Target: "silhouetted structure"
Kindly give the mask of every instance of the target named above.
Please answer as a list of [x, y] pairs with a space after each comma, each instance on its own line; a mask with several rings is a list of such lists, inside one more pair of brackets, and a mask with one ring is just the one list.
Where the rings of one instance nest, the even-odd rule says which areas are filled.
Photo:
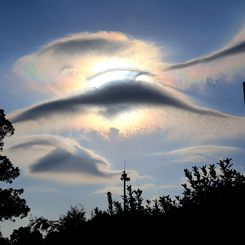
[[131, 178], [127, 177], [126, 170], [124, 170], [121, 176], [121, 180], [123, 181], [123, 203], [124, 211], [126, 211], [126, 204], [127, 200], [126, 191], [126, 182], [130, 181], [130, 179]]
[[244, 105], [245, 103], [245, 80], [243, 83], [243, 89], [244, 101]]

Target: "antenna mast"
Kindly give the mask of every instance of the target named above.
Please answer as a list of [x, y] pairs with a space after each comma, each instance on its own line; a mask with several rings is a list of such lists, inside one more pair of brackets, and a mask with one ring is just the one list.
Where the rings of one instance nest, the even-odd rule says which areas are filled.
[[131, 180], [129, 179], [131, 178], [127, 177], [126, 168], [126, 161], [124, 161], [124, 170], [121, 176], [121, 180], [123, 181], [123, 194], [124, 210], [125, 213], [126, 209], [126, 202], [127, 198], [126, 193], [126, 182]]
[[244, 101], [244, 105], [245, 103], [245, 80], [243, 83], [243, 89]]

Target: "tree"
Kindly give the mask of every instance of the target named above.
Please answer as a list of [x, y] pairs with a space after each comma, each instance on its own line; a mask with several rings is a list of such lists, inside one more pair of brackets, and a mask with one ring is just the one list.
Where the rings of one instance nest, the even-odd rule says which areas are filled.
[[218, 168], [213, 164], [209, 165], [208, 167], [204, 166], [200, 168], [194, 166], [191, 171], [185, 169], [185, 175], [188, 181], [188, 183], [182, 185], [184, 188], [183, 196], [180, 200], [181, 208], [186, 212], [192, 211], [192, 213], [197, 212], [207, 217], [213, 215], [226, 218], [237, 217], [235, 215], [244, 216], [245, 194], [245, 176], [240, 173], [232, 167], [231, 159], [227, 158], [228, 159], [220, 160], [217, 164]]
[[[243, 222], [245, 214], [244, 210], [245, 204], [245, 176], [232, 168], [231, 159], [225, 159], [216, 164], [200, 167], [193, 167], [192, 170], [185, 170], [185, 175], [188, 182], [182, 185], [184, 188], [183, 195], [177, 196], [173, 199], [169, 196], [161, 196], [157, 199], [144, 202], [141, 189], [133, 190], [131, 186], [127, 186], [126, 205], [126, 210], [124, 210], [124, 196], [122, 196], [122, 201], [114, 201], [110, 192], [107, 193], [108, 207], [106, 211], [96, 208], [92, 211], [91, 219], [86, 221], [85, 212], [82, 206], [78, 206], [72, 207], [66, 214], [61, 216], [58, 220], [49, 220], [42, 217], [32, 219], [27, 227], [18, 229], [14, 231], [10, 238], [12, 244], [20, 245], [25, 244], [79, 244], [89, 240], [91, 244], [97, 242], [109, 244], [115, 243], [113, 237], [118, 237], [122, 236], [124, 243], [144, 244], [149, 240], [151, 244], [167, 241], [167, 239], [179, 239], [184, 240], [189, 243], [192, 241], [197, 242], [206, 238], [210, 241], [227, 241], [227, 238], [231, 238], [233, 243], [238, 244], [235, 239], [241, 239], [243, 235]], [[2, 240], [0, 236], [0, 245]]]
[[[6, 220], [10, 220], [14, 221], [16, 216], [22, 218], [26, 216], [30, 210], [28, 206], [26, 205], [26, 201], [19, 196], [25, 191], [22, 189], [12, 189], [14, 188], [4, 189], [0, 188], [0, 221]], [[0, 155], [0, 181], [2, 181], [11, 184], [15, 178], [16, 178], [20, 175], [20, 171], [18, 167], [14, 167], [10, 161], [7, 156]], [[4, 110], [0, 109], [0, 152], [4, 151], [3, 150], [4, 143], [3, 139], [7, 136], [12, 136], [14, 133], [14, 129], [10, 121], [5, 118]]]
[[25, 227], [21, 227], [13, 231], [13, 232], [10, 237], [11, 243], [12, 245], [16, 245], [33, 244], [38, 245], [43, 243], [43, 239], [42, 234], [37, 230], [33, 230], [33, 232], [29, 226]]
[[61, 244], [70, 242], [70, 243], [74, 244], [82, 238], [81, 233], [84, 229], [86, 222], [85, 212], [83, 206], [79, 205], [80, 206], [71, 206], [70, 211], [69, 209], [65, 215], [61, 215], [58, 220], [48, 220], [43, 217], [35, 218], [31, 219], [27, 230], [29, 235], [32, 236], [35, 234], [40, 234], [43, 236], [38, 240], [42, 243], [42, 238], [45, 242], [45, 244]]
[[0, 234], [0, 244], [3, 245], [10, 245], [9, 239], [7, 238], [5, 238], [3, 237], [1, 231]]

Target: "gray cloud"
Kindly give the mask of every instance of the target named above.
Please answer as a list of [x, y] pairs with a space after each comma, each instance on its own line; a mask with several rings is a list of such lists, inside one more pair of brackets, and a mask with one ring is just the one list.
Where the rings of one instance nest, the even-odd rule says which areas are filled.
[[[26, 170], [25, 173], [30, 174], [31, 176], [57, 181], [72, 183], [84, 183], [88, 184], [101, 183], [116, 181], [120, 178], [121, 172], [112, 168], [111, 164], [104, 158], [100, 155], [89, 149], [83, 147], [74, 139], [66, 137], [48, 134], [41, 135], [33, 135], [16, 139], [12, 146], [8, 148], [8, 156], [14, 154], [18, 159], [20, 161], [24, 163], [23, 166]], [[146, 176], [140, 176], [136, 170], [129, 170], [130, 176], [136, 179], [146, 178]]]
[[93, 36], [84, 38], [84, 36], [82, 36], [72, 39], [59, 40], [44, 47], [39, 53], [39, 55], [45, 54], [49, 52], [55, 53], [56, 54], [75, 55], [82, 52], [97, 53], [95, 54], [103, 53], [101, 54], [108, 53], [115, 53], [127, 47], [128, 41], [122, 40], [117, 40], [115, 43], [115, 40], [111, 40], [107, 38], [99, 38], [101, 37], [94, 38]]
[[58, 173], [56, 172], [67, 173], [75, 173], [80, 172], [88, 174], [90, 174], [98, 176], [105, 176], [105, 173], [104, 173], [98, 169], [96, 165], [100, 164], [104, 165], [105, 163], [93, 156], [87, 152], [80, 149], [80, 153], [82, 153], [82, 157], [81, 155], [77, 156], [76, 155], [64, 150], [65, 149], [54, 149], [56, 150], [52, 151], [44, 157], [40, 159], [35, 163], [33, 165], [31, 168], [31, 172], [53, 172]]
[[[79, 95], [40, 104], [24, 110], [10, 117], [11, 121], [14, 123], [31, 120], [36, 120], [50, 116], [68, 113], [66, 114], [80, 112], [87, 109], [88, 106], [99, 106], [104, 108], [105, 115], [109, 115], [113, 113], [117, 113], [117, 105], [120, 113], [125, 106], [125, 109], [134, 106], [168, 106], [198, 114], [220, 117], [227, 117], [229, 116], [214, 110], [198, 107], [187, 101], [179, 98], [180, 93], [173, 89], [168, 87], [161, 89], [152, 86], [145, 83], [132, 80], [125, 81], [114, 81], [109, 84], [104, 86], [99, 89], [95, 89]], [[103, 109], [101, 111], [103, 115]]]
[[48, 147], [49, 151], [43, 150], [46, 154], [39, 158], [33, 163], [31, 165], [29, 170], [33, 173], [42, 173], [46, 172], [63, 173], [80, 173], [103, 177], [108, 176], [113, 174], [113, 172], [110, 168], [110, 164], [102, 157], [98, 155], [92, 151], [82, 147], [75, 140], [58, 136], [45, 135], [39, 136], [32, 136], [28, 137], [21, 142], [15, 145], [10, 148], [11, 151], [26, 150], [35, 147], [38, 149], [42, 149], [46, 146]]
[[168, 67], [166, 70], [174, 70], [186, 68], [191, 66], [199, 64], [206, 63], [219, 59], [231, 56], [240, 54], [244, 52], [245, 52], [245, 41], [243, 41], [238, 43], [237, 43], [221, 50], [210, 54], [210, 55], [199, 58], [193, 59], [193, 60], [182, 63], [174, 64]]

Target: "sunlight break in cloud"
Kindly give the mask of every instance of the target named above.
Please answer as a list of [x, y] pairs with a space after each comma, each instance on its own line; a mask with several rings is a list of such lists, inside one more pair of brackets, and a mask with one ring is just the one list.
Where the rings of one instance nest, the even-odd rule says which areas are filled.
[[[76, 141], [74, 139], [51, 135], [34, 135], [28, 137], [22, 138], [8, 149], [8, 153], [11, 157], [12, 155], [16, 156], [16, 151], [18, 154], [18, 162], [23, 157], [22, 161], [26, 164], [24, 166], [27, 170], [29, 175], [37, 177], [65, 182], [78, 183], [95, 183], [110, 182], [119, 178], [121, 172], [112, 169], [110, 164], [106, 159], [92, 151], [83, 147]], [[131, 174], [137, 179], [139, 176], [136, 171], [130, 170]], [[25, 157], [28, 152], [28, 159]]]

